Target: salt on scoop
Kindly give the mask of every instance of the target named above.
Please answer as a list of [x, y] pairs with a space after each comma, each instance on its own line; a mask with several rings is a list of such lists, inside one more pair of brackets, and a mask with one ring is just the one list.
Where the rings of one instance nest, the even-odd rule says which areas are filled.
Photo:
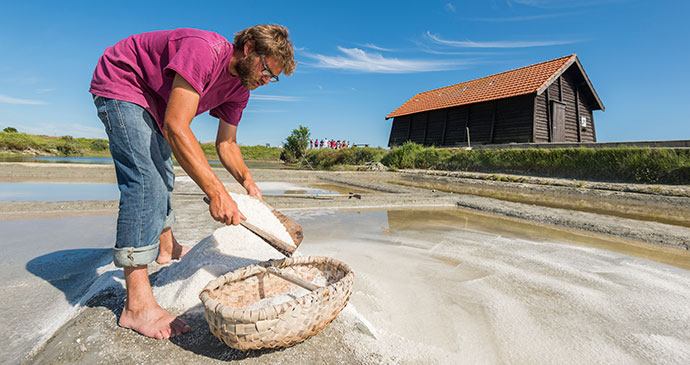
[[[182, 312], [186, 311], [200, 304], [198, 296], [203, 287], [212, 280], [231, 271], [266, 260], [284, 258], [281, 254], [253, 233], [241, 226], [225, 226], [214, 231], [211, 236], [207, 237], [197, 244], [179, 261], [161, 270], [152, 283], [154, 296], [160, 305], [165, 308]], [[246, 195], [230, 193], [248, 222], [286, 242], [292, 244], [292, 238], [282, 224], [263, 203]]]

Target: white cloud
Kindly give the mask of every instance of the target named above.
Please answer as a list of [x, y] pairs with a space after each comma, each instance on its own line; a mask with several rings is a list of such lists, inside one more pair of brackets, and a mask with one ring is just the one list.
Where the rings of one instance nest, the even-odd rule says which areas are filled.
[[356, 48], [346, 48], [338, 46], [338, 50], [344, 54], [340, 56], [329, 56], [318, 54], [306, 54], [306, 56], [319, 62], [311, 66], [321, 68], [374, 73], [412, 73], [421, 72], [438, 71], [462, 68], [472, 63], [471, 61], [458, 61], [421, 60], [409, 59], [387, 58], [377, 53], [367, 53], [366, 51]]
[[258, 95], [254, 94], [252, 95], [251, 96], [251, 100], [262, 100], [275, 101], [292, 102], [301, 101], [301, 98], [292, 96], [270, 95]]
[[501, 52], [495, 51], [442, 51], [430, 49], [422, 49], [422, 52], [438, 55], [459, 56], [457, 55], [470, 56], [484, 56], [503, 55], [510, 54], [510, 52], [504, 51]]
[[447, 3], [446, 5], [446, 9], [454, 13], [456, 12], [456, 10], [455, 6], [451, 3]]
[[12, 97], [6, 95], [0, 94], [0, 103], [14, 104], [33, 105], [38, 105], [45, 104], [45, 102], [36, 100], [25, 99], [21, 99]]
[[365, 44], [363, 44], [362, 47], [363, 47], [380, 51], [389, 52], [395, 51], [393, 49], [389, 49], [377, 46], [373, 44], [369, 43]]
[[436, 35], [430, 33], [428, 30], [425, 35], [435, 43], [447, 46], [466, 48], [521, 48], [536, 47], [560, 45], [575, 43], [578, 42], [573, 40], [561, 41], [491, 41], [487, 42], [465, 41], [455, 41], [442, 39]]
[[42, 89], [37, 89], [36, 92], [40, 94], [45, 93], [51, 92], [57, 90], [54, 88], [40, 88]]

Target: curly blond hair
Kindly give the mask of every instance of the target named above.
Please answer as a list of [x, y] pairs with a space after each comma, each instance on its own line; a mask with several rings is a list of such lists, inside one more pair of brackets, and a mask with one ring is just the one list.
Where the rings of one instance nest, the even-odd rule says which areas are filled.
[[288, 30], [283, 26], [275, 24], [272, 25], [262, 24], [239, 31], [235, 34], [234, 43], [235, 47], [242, 49], [247, 42], [254, 41], [254, 49], [257, 53], [267, 57], [274, 57], [282, 66], [284, 75], [291, 75], [295, 68], [296, 64], [294, 57], [293, 45], [288, 38], [289, 34]]

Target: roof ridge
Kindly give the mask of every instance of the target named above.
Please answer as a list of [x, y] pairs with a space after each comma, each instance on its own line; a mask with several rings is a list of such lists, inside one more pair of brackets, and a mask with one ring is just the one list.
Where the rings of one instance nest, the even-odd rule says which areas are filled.
[[575, 53], [569, 55], [556, 58], [551, 60], [540, 62], [510, 70], [505, 71], [498, 73], [485, 76], [470, 80], [442, 87], [421, 92], [417, 93], [415, 96], [422, 94], [452, 87], [480, 80], [491, 77], [496, 76], [507, 73], [516, 71], [530, 67], [534, 67], [535, 66], [552, 62], [563, 59], [568, 58], [576, 57], [578, 55]]

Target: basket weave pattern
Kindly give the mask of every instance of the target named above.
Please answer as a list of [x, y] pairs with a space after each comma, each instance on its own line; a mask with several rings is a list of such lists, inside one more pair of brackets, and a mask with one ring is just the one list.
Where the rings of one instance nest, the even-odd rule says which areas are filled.
[[[212, 333], [228, 346], [241, 350], [286, 347], [294, 345], [318, 333], [335, 318], [347, 303], [351, 294], [354, 274], [347, 265], [337, 260], [325, 257], [302, 256], [261, 263], [236, 270], [209, 282], [200, 294], [205, 310], [206, 318]], [[327, 285], [305, 295], [281, 304], [250, 310], [243, 309], [260, 300], [289, 293], [297, 288], [297, 286], [273, 275], [262, 272], [259, 265], [277, 267], [288, 273], [309, 281], [318, 276], [326, 278]]]

